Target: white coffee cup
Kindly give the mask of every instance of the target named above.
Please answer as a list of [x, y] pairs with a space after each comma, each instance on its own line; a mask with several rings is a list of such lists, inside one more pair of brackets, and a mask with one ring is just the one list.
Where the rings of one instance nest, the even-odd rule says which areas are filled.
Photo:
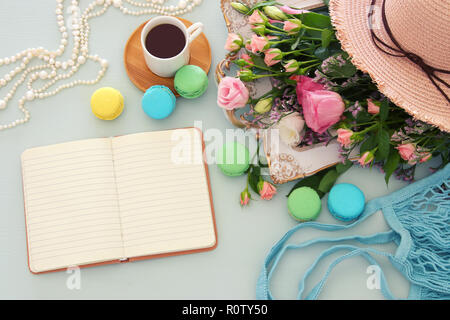
[[[179, 19], [168, 16], [160, 16], [151, 19], [144, 27], [141, 33], [141, 43], [146, 63], [150, 70], [157, 75], [163, 77], [173, 77], [180, 68], [189, 63], [190, 57], [190, 45], [195, 38], [202, 33], [203, 28], [203, 24], [198, 22], [187, 28]], [[185, 34], [185, 46], [182, 51], [173, 57], [167, 58], [160, 58], [155, 56], [148, 52], [145, 44], [148, 33], [155, 27], [162, 24], [170, 24], [179, 28]]]

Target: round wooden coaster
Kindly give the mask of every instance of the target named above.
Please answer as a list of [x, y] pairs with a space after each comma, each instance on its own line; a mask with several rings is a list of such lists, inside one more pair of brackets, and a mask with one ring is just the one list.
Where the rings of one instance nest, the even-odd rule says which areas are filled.
[[[145, 92], [147, 89], [154, 85], [164, 85], [171, 89], [176, 96], [180, 95], [174, 90], [174, 78], [163, 78], [153, 73], [146, 64], [142, 50], [141, 39], [141, 32], [147, 22], [145, 22], [135, 30], [129, 39], [125, 47], [124, 58], [125, 67], [130, 80], [141, 90]], [[207, 74], [209, 72], [211, 64], [211, 49], [208, 41], [203, 32], [191, 43], [191, 56], [189, 64], [200, 66]], [[177, 18], [181, 21], [188, 27], [192, 25], [192, 22], [181, 18]]]

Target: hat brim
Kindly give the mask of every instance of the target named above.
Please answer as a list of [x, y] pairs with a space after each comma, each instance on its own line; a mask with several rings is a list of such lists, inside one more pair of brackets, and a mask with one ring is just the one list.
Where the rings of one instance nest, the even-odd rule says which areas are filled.
[[[350, 55], [355, 66], [362, 71], [368, 73], [377, 85], [380, 91], [398, 106], [404, 109], [415, 118], [436, 126], [445, 132], [450, 132], [450, 104], [433, 84], [421, 68], [406, 58], [393, 57], [379, 50], [372, 41], [367, 15], [372, 0], [331, 0], [329, 6], [330, 14], [333, 24], [336, 29], [336, 35], [345, 51]], [[438, 74], [445, 81], [450, 83], [450, 75]], [[443, 86], [440, 87], [450, 96], [450, 91]], [[380, 38], [389, 43], [387, 39], [381, 33]]]

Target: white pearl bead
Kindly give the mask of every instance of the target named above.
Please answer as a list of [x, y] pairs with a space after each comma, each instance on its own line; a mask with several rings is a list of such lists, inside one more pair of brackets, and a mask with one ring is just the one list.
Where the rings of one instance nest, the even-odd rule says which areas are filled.
[[5, 109], [6, 107], [6, 102], [4, 100], [0, 100], [0, 109]]
[[179, 4], [178, 2], [178, 7], [182, 9], [186, 8], [187, 3], [186, 2], [185, 0], [180, 0]]
[[83, 64], [86, 62], [86, 58], [83, 56], [79, 56], [77, 60], [78, 60], [78, 63]]
[[44, 70], [39, 73], [39, 77], [42, 79], [46, 79], [48, 76], [48, 75], [47, 71]]
[[108, 61], [106, 60], [101, 60], [101, 62], [100, 62], [102, 67], [107, 67], [108, 65]]
[[120, 7], [122, 3], [122, 1], [120, 0], [113, 0], [113, 3], [114, 7]]
[[34, 100], [35, 96], [35, 95], [33, 91], [28, 91], [26, 94], [26, 98], [29, 102], [30, 101]]

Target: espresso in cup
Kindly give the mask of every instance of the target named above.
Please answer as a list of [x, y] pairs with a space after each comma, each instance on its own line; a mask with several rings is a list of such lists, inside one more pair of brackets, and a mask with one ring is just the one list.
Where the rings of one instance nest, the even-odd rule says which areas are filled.
[[145, 45], [148, 52], [154, 56], [160, 58], [169, 58], [173, 57], [177, 55], [185, 48], [186, 42], [186, 38], [184, 33], [181, 29], [176, 26], [172, 24], [162, 24], [157, 26], [150, 30], [146, 38]]
[[149, 69], [155, 74], [161, 77], [173, 77], [180, 68], [189, 63], [190, 57], [190, 46], [194, 39], [202, 33], [203, 27], [203, 23], [195, 23], [189, 27], [186, 27], [185, 24], [176, 18], [167, 16], [160, 16], [151, 19], [144, 27], [141, 33], [141, 42], [144, 58]]

